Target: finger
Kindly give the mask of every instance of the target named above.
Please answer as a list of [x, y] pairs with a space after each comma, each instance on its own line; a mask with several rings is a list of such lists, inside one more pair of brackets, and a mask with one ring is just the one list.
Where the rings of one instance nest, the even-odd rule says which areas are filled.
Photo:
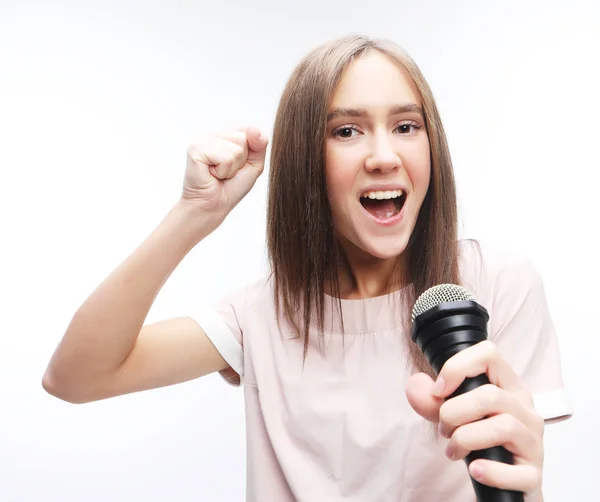
[[450, 437], [457, 427], [491, 416], [505, 413], [513, 416], [527, 427], [539, 433], [543, 432], [543, 420], [529, 404], [527, 400], [518, 393], [511, 393], [491, 384], [479, 387], [471, 391], [448, 400], [440, 407], [440, 434], [445, 437]]
[[418, 373], [411, 376], [406, 385], [406, 395], [409, 402], [413, 409], [421, 416], [427, 420], [436, 423], [439, 418], [439, 414], [440, 406], [443, 404], [444, 400], [433, 395], [432, 390], [434, 383], [432, 379], [424, 373]]
[[469, 472], [474, 479], [485, 485], [502, 489], [518, 491], [530, 494], [537, 492], [541, 488], [542, 482], [542, 472], [532, 464], [513, 465], [482, 459], [476, 459], [469, 466]]
[[452, 460], [460, 460], [473, 451], [498, 446], [502, 446], [519, 458], [527, 461], [538, 462], [543, 458], [543, 447], [539, 435], [527, 427], [513, 416], [506, 414], [500, 414], [489, 418], [458, 427], [452, 435], [446, 449], [446, 455]]
[[220, 179], [231, 179], [245, 163], [247, 156], [247, 147], [221, 138], [216, 138], [212, 149], [207, 149], [205, 154], [208, 160], [218, 160], [221, 161], [211, 166], [210, 170], [213, 175]]
[[251, 126], [246, 129], [246, 133], [248, 148], [249, 148], [247, 161], [259, 174], [263, 171], [265, 162], [267, 146], [269, 141], [267, 136], [262, 134], [258, 128]]
[[440, 397], [447, 397], [453, 393], [467, 377], [473, 377], [483, 374], [487, 374], [489, 381], [493, 384], [503, 389], [517, 392], [523, 390], [523, 386], [519, 378], [501, 356], [494, 343], [490, 341], [483, 341], [452, 356], [444, 365], [438, 375], [434, 389], [434, 394]]
[[236, 143], [232, 142], [228, 142], [227, 147], [228, 150], [231, 151], [234, 158], [234, 161], [229, 165], [229, 169], [227, 173], [227, 179], [231, 178], [247, 163], [248, 149], [247, 144], [240, 145]]
[[254, 127], [248, 127], [243, 130], [246, 140], [246, 160], [245, 164], [236, 174], [237, 183], [228, 185], [229, 192], [233, 200], [237, 201], [241, 200], [263, 172], [268, 138], [262, 135], [260, 131]]
[[238, 130], [230, 130], [222, 132], [216, 135], [218, 137], [226, 140], [236, 144], [243, 147], [247, 147], [247, 138], [245, 132], [246, 128], [241, 128]]
[[[247, 139], [246, 128], [240, 128], [239, 130], [225, 131], [217, 135], [218, 138], [226, 141], [235, 145], [232, 149], [229, 144], [228, 146], [233, 152], [236, 157], [239, 158], [239, 162], [233, 162], [230, 166], [224, 179], [228, 179], [234, 176], [242, 167], [246, 163], [248, 158], [249, 148]], [[241, 155], [238, 147], [242, 148]]]
[[229, 166], [233, 161], [233, 155], [229, 152], [223, 149], [215, 148], [214, 144], [205, 144], [201, 141], [189, 145], [187, 153], [187, 160], [188, 170], [192, 170], [195, 178], [200, 185], [202, 185], [213, 182], [215, 178], [222, 179], [224, 178]]

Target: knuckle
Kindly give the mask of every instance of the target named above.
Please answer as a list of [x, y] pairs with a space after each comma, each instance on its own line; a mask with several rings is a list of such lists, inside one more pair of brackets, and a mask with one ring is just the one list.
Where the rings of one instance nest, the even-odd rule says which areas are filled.
[[514, 438], [518, 433], [522, 431], [523, 426], [514, 416], [507, 414], [502, 414], [499, 423], [499, 431], [501, 435], [505, 438]]
[[237, 142], [241, 145], [246, 144], [247, 140], [247, 135], [245, 132], [241, 131], [236, 131], [234, 134], [234, 136]]
[[187, 152], [187, 153], [189, 157], [193, 157], [197, 155], [198, 151], [198, 147], [197, 143], [193, 142], [192, 142], [188, 145]]
[[226, 171], [222, 165], [221, 165], [213, 168], [214, 173], [218, 179], [222, 179], [220, 180], [226, 179]]
[[463, 427], [457, 427], [451, 436], [450, 441], [454, 444], [463, 447], [466, 439], [465, 432]]
[[521, 402], [526, 405], [526, 407], [532, 410], [536, 409], [535, 408], [535, 405], [533, 397], [533, 394], [527, 391], [522, 391], [518, 393], [518, 397]]
[[231, 152], [224, 152], [223, 155], [223, 161], [222, 163], [227, 166], [231, 166], [235, 161], [236, 159], [235, 155]]
[[440, 372], [439, 376], [443, 378], [447, 381], [454, 375], [457, 373], [460, 366], [460, 353], [450, 358], [443, 366]]
[[543, 475], [540, 469], [532, 466], [528, 477], [529, 481], [527, 489], [530, 490], [534, 490], [538, 488], [542, 485], [543, 479]]
[[188, 144], [187, 152], [190, 157], [196, 159], [202, 157], [203, 153], [212, 151], [214, 148], [213, 143], [209, 135], [204, 134], [198, 137], [192, 141]]
[[451, 420], [452, 412], [451, 414], [452, 409], [452, 405], [450, 401], [447, 401], [440, 407], [439, 412], [439, 419], [440, 423], [445, 424], [450, 424]]
[[243, 158], [244, 154], [244, 148], [238, 144], [237, 143], [233, 143], [232, 152], [233, 155], [236, 160], [239, 160]]
[[485, 340], [479, 343], [482, 351], [487, 360], [492, 360], [500, 356], [497, 347], [494, 342], [489, 340]]
[[505, 391], [494, 385], [489, 384], [484, 387], [487, 387], [488, 405], [493, 408], [497, 410], [501, 410], [503, 405], [505, 401]]
[[474, 395], [475, 399], [475, 404], [477, 407], [479, 413], [484, 414], [493, 411], [497, 411], [502, 406], [503, 396], [502, 391], [496, 386], [491, 384], [487, 384], [478, 388], [478, 392]]

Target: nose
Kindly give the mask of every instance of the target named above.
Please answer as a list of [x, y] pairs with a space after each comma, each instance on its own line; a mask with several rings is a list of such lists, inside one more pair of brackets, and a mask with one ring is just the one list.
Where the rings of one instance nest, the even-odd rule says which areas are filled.
[[372, 138], [371, 150], [365, 162], [365, 169], [369, 172], [378, 171], [382, 173], [386, 173], [402, 167], [402, 162], [400, 156], [394, 149], [387, 132], [376, 134]]

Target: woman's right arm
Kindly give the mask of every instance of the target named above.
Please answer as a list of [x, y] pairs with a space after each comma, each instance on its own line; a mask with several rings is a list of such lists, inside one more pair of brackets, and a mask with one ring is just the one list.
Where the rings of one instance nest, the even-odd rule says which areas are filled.
[[186, 317], [171, 319], [144, 326], [144, 322], [155, 299], [167, 279], [191, 249], [218, 226], [230, 211], [247, 193], [263, 170], [266, 142], [257, 130], [234, 133], [227, 137], [208, 137], [190, 147], [182, 197], [157, 227], [135, 251], [103, 281], [77, 311], [49, 362], [42, 383], [45, 390], [58, 398], [75, 403], [83, 403], [183, 382], [229, 367], [198, 324]]

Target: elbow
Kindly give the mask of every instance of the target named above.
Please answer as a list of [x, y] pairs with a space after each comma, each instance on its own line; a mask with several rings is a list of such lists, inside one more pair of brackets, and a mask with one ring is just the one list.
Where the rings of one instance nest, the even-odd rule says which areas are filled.
[[49, 368], [44, 374], [42, 380], [42, 386], [45, 391], [52, 396], [69, 403], [76, 404], [82, 404], [89, 401], [85, 399], [69, 386], [64, 383], [61, 383], [53, 374]]

